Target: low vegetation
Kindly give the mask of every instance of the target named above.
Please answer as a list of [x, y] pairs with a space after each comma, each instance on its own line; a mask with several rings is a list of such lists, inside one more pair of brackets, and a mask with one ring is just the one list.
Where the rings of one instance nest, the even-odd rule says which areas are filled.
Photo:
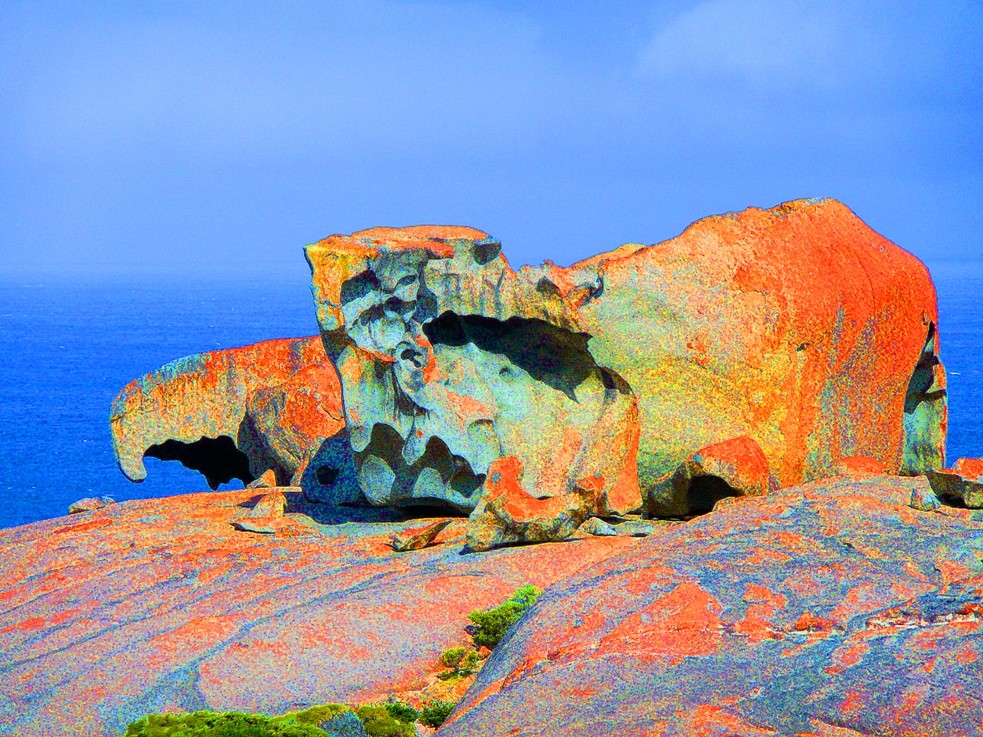
[[541, 592], [536, 586], [526, 585], [517, 590], [511, 597], [497, 607], [485, 611], [477, 610], [470, 613], [467, 618], [477, 627], [472, 635], [475, 645], [479, 647], [483, 646], [492, 649], [497, 646], [509, 629], [535, 601]]
[[441, 662], [450, 669], [437, 675], [438, 679], [446, 681], [456, 681], [476, 673], [479, 669], [479, 656], [477, 651], [463, 647], [447, 649], [441, 655]]
[[258, 714], [247, 714], [236, 712], [218, 712], [201, 711], [188, 714], [170, 714], [150, 715], [129, 725], [124, 737], [325, 737], [329, 733], [318, 727], [352, 708], [343, 705], [329, 704], [298, 712], [274, 717]]
[[[423, 704], [420, 710], [403, 701], [391, 699], [384, 702], [353, 707], [340, 704], [328, 704], [277, 716], [231, 712], [224, 713], [201, 711], [188, 714], [169, 714], [149, 715], [129, 725], [124, 737], [327, 737], [334, 731], [344, 731], [343, 721], [357, 719], [369, 737], [416, 737], [415, 721], [434, 728], [443, 724], [457, 704], [438, 698]], [[441, 653], [440, 660], [447, 669], [436, 677], [442, 681], [455, 681], [479, 672], [481, 656], [475, 648], [494, 648], [541, 593], [535, 586], [528, 585], [520, 588], [502, 604], [489, 610], [477, 610], [468, 615], [474, 646], [449, 648]]]
[[440, 700], [435, 700], [424, 706], [420, 713], [420, 717], [419, 721], [423, 724], [435, 728], [441, 726], [456, 706], [456, 704], [451, 702]]

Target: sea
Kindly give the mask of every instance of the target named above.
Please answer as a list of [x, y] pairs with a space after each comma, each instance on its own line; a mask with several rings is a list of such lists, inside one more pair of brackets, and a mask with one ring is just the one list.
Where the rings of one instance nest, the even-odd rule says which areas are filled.
[[[71, 503], [83, 497], [107, 495], [118, 501], [165, 496], [208, 489], [202, 477], [173, 461], [146, 460], [148, 479], [138, 485], [127, 480], [119, 470], [112, 451], [108, 411], [113, 398], [129, 381], [176, 358], [195, 353], [238, 346], [272, 338], [309, 336], [317, 333], [311, 294], [305, 281], [240, 282], [233, 280], [189, 282], [146, 277], [115, 281], [5, 279], [0, 286], [0, 529], [66, 514]], [[939, 296], [941, 356], [949, 381], [949, 430], [947, 452], [949, 458], [983, 456], [983, 310], [977, 290], [983, 276], [983, 261], [929, 263]], [[220, 488], [242, 487], [237, 482]]]

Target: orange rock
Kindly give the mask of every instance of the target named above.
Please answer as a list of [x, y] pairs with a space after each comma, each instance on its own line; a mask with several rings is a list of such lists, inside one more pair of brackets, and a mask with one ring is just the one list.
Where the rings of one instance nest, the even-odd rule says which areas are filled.
[[747, 435], [708, 446], [697, 451], [684, 461], [676, 471], [658, 480], [649, 492], [646, 509], [648, 516], [680, 516], [709, 512], [717, 502], [728, 497], [761, 495], [778, 490], [777, 481], [771, 473], [767, 460], [757, 443]]
[[851, 456], [839, 460], [836, 465], [835, 470], [836, 475], [884, 475], [888, 473], [888, 469], [882, 461], [866, 456]]
[[[359, 484], [371, 502], [385, 505], [416, 498], [436, 500], [466, 512], [476, 506], [490, 464], [499, 456], [515, 456], [523, 464], [529, 496], [540, 498], [571, 495], [579, 478], [599, 476], [611, 512], [636, 510], [643, 496], [655, 495], [648, 507], [671, 515], [689, 507], [685, 498], [661, 498], [663, 480], [699, 449], [746, 438], [753, 442], [781, 486], [832, 475], [841, 459], [866, 455], [892, 473], [920, 474], [943, 465], [946, 422], [945, 375], [939, 359], [935, 292], [924, 264], [870, 229], [840, 202], [802, 199], [764, 211], [756, 208], [697, 221], [676, 238], [651, 246], [629, 244], [564, 268], [551, 263], [514, 270], [501, 252], [501, 243], [477, 230], [432, 226], [374, 230], [326, 239], [307, 248], [319, 321], [327, 352], [339, 367]], [[773, 488], [756, 470], [740, 482], [762, 490]], [[744, 456], [740, 467], [757, 468], [761, 459]]]
[[129, 384], [113, 401], [110, 420], [115, 454], [123, 473], [134, 482], [147, 477], [143, 456], [179, 461], [203, 473], [211, 488], [235, 478], [248, 483], [268, 470], [274, 471], [275, 484], [286, 484], [303, 471], [325, 441], [344, 429], [340, 387], [336, 371], [326, 357], [319, 337], [268, 341], [249, 346], [181, 358]]

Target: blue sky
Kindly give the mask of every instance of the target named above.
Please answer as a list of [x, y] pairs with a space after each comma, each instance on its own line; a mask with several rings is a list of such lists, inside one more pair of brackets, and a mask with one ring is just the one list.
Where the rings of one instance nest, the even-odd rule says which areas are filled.
[[813, 195], [840, 198], [878, 231], [927, 260], [983, 257], [983, 3], [960, 0], [915, 3], [722, 0], [653, 3], [541, 2], [287, 2], [51, 3], [0, 1], [0, 275], [20, 278], [146, 275], [307, 279], [301, 246], [330, 234], [375, 226], [435, 222], [473, 225], [500, 237], [512, 263], [576, 260], [628, 241], [655, 242], [672, 236], [701, 216]]

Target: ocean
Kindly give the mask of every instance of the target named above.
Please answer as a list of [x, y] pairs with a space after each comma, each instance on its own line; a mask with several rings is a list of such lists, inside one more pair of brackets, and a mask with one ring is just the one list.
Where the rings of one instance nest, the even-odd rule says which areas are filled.
[[[204, 478], [176, 463], [147, 458], [148, 479], [137, 485], [126, 480], [118, 470], [112, 451], [108, 419], [110, 402], [125, 383], [171, 360], [189, 354], [243, 345], [271, 338], [314, 335], [317, 331], [310, 291], [306, 283], [186, 283], [143, 278], [124, 282], [0, 281], [0, 453], [0, 528], [66, 514], [70, 504], [83, 496], [108, 495], [119, 501], [206, 490]], [[976, 290], [983, 273], [983, 262], [944, 262], [929, 264], [939, 294], [941, 355], [949, 377], [949, 417], [948, 458], [983, 455], [983, 369], [978, 362], [983, 344], [983, 313]]]

